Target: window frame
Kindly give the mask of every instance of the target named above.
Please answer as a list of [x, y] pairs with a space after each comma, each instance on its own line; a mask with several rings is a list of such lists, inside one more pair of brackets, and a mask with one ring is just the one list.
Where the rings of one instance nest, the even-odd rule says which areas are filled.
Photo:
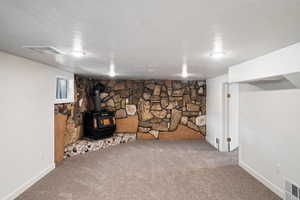
[[[56, 76], [55, 79], [55, 104], [72, 103], [74, 102], [74, 79], [66, 76]], [[57, 99], [58, 82], [58, 79], [66, 80], [67, 82], [67, 98], [63, 99]]]

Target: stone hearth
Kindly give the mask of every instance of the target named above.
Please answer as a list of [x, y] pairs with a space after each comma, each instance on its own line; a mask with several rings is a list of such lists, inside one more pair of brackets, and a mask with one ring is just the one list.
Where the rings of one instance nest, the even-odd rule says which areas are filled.
[[97, 151], [103, 149], [120, 144], [130, 142], [136, 140], [136, 135], [132, 134], [114, 134], [113, 137], [107, 138], [101, 140], [97, 140], [83, 139], [76, 141], [76, 142], [65, 147], [64, 154], [64, 158], [67, 158], [93, 151]]

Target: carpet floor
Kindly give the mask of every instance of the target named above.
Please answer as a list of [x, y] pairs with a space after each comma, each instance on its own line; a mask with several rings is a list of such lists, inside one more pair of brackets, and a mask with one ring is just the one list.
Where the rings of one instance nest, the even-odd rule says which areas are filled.
[[217, 151], [204, 141], [195, 140], [193, 141], [137, 141], [130, 143], [118, 145], [101, 151], [92, 152], [65, 160], [54, 170], [41, 180], [17, 198], [19, 200], [112, 200], [277, 200], [281, 199], [237, 165], [237, 152], [227, 153], [221, 153]]

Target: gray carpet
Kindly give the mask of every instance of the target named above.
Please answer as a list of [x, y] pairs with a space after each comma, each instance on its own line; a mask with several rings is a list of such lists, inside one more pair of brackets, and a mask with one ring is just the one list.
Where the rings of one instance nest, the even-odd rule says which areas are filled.
[[64, 161], [52, 172], [20, 196], [17, 200], [134, 200], [274, 200], [281, 199], [270, 191], [237, 165], [237, 153], [221, 153], [217, 152], [208, 144], [203, 141], [196, 141], [138, 141], [130, 143], [118, 145], [104, 150], [77, 156]]

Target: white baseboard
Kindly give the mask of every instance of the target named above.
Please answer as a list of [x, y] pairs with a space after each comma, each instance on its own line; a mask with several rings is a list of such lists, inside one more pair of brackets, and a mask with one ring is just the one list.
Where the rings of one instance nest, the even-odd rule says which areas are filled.
[[55, 168], [55, 164], [52, 164], [47, 168], [43, 170], [37, 175], [26, 182], [14, 191], [2, 199], [5, 200], [14, 200], [16, 198], [30, 187], [38, 181], [45, 176]]
[[265, 177], [260, 174], [245, 163], [241, 161], [239, 161], [239, 166], [245, 170], [251, 175], [263, 184], [280, 197], [283, 198], [284, 198], [284, 192], [281, 188], [274, 184]]
[[[217, 150], [218, 150], [218, 149], [215, 144], [215, 142], [214, 144], [215, 140], [212, 141], [206, 138], [206, 142], [208, 143]], [[219, 151], [222, 152], [228, 152], [228, 150], [221, 147], [224, 145], [221, 143], [220, 142], [220, 147]]]
[[207, 143], [208, 143], [213, 147], [216, 149], [218, 149], [214, 146], [216, 145], [207, 137], [205, 139]]

